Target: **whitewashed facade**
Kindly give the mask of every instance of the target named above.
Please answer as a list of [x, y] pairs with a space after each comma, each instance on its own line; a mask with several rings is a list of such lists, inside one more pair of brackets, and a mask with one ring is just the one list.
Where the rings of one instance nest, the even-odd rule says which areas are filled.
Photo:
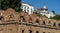
[[48, 12], [48, 10], [46, 6], [47, 5], [44, 5], [41, 10], [40, 13], [41, 14], [47, 16], [48, 18], [53, 17], [56, 15], [51, 12]]
[[33, 14], [34, 10], [34, 6], [31, 5], [26, 3], [22, 3], [22, 7], [21, 7], [23, 12], [24, 11], [25, 11], [29, 14]]

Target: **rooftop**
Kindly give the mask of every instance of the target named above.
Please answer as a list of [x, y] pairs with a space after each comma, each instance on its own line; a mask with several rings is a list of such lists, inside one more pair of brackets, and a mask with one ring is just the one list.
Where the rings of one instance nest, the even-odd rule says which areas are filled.
[[27, 4], [31, 6], [32, 6], [34, 5], [24, 2], [21, 3]]

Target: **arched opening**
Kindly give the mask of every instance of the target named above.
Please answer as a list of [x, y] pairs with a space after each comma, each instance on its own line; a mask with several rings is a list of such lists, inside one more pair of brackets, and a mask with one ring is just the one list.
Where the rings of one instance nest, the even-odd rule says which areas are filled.
[[22, 33], [24, 33], [24, 30], [22, 30]]
[[58, 23], [59, 28], [60, 27], [60, 23]]
[[32, 30], [29, 30], [29, 33], [32, 33]]
[[37, 18], [36, 23], [39, 23], [39, 20]]
[[21, 19], [22, 17], [22, 21], [26, 22], [25, 21], [25, 20], [24, 16], [20, 16]]
[[44, 20], [43, 23], [44, 26], [46, 24]]
[[2, 20], [3, 16], [0, 16], [0, 20]]
[[54, 23], [53, 26], [56, 26], [56, 23]]
[[39, 33], [39, 31], [36, 31], [36, 33]]

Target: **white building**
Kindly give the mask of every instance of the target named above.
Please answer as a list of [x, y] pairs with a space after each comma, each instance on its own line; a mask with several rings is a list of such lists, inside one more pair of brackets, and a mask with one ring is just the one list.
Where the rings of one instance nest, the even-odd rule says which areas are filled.
[[48, 12], [48, 10], [45, 4], [41, 9], [40, 14], [47, 16], [48, 18], [56, 16], [55, 15], [55, 14], [52, 13], [54, 12]]
[[41, 9], [40, 14], [44, 15], [47, 14], [48, 14], [48, 10], [45, 4]]
[[26, 3], [22, 3], [22, 8], [21, 6], [22, 10], [22, 11], [26, 11], [29, 15], [33, 13], [34, 11], [34, 6], [31, 5]]

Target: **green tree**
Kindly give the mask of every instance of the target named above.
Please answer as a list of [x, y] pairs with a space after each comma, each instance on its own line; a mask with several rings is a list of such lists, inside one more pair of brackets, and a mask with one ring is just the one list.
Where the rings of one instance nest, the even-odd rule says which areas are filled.
[[55, 12], [56, 11], [52, 10], [53, 14], [55, 14]]
[[1, 2], [4, 0], [0, 0], [0, 10], [1, 8]]
[[41, 13], [37, 13], [37, 17], [38, 15], [39, 17], [43, 15], [39, 14]]
[[21, 6], [21, 0], [2, 0], [4, 1], [0, 0], [1, 2], [0, 3], [1, 5], [0, 6], [2, 10], [7, 10], [5, 9], [11, 8], [15, 10], [17, 11], [15, 12], [21, 12], [22, 11]]
[[55, 15], [57, 16], [51, 17], [51, 19], [60, 20], [60, 15]]
[[0, 0], [1, 3], [3, 0]]

